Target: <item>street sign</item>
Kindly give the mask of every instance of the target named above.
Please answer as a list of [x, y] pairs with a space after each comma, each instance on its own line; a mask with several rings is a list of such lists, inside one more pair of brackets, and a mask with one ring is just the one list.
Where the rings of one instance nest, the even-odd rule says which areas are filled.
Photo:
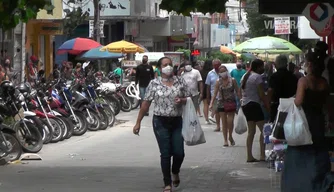
[[316, 30], [320, 31], [324, 29], [326, 26], [326, 25], [332, 17], [334, 13], [334, 10], [332, 6], [328, 3], [312, 3], [308, 4], [302, 13], [310, 22], [310, 23], [315, 29]]
[[310, 27], [314, 30], [316, 34], [322, 37], [330, 35], [332, 33], [334, 21], [333, 16], [326, 25], [324, 29], [320, 31], [316, 30], [313, 26], [313, 25], [310, 24]]

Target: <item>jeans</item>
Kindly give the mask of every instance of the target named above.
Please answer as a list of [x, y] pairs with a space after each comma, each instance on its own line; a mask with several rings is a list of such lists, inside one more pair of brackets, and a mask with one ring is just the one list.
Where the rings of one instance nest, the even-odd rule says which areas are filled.
[[146, 87], [139, 87], [139, 89], [140, 95], [139, 95], [142, 101], [144, 99], [146, 91]]
[[[184, 141], [182, 135], [182, 117], [167, 117], [157, 116], [153, 115], [153, 128], [156, 139], [159, 146], [160, 154], [161, 167], [163, 175], [163, 178], [165, 186], [171, 185], [172, 181], [171, 176], [171, 172], [174, 174], [179, 174], [181, 166], [183, 162], [185, 154], [184, 153]], [[171, 157], [173, 157], [173, 163], [171, 166]]]

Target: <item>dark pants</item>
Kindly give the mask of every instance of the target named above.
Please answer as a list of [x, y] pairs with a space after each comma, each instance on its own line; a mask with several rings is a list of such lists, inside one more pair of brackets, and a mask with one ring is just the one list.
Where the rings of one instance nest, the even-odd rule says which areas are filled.
[[275, 122], [278, 111], [278, 109], [279, 103], [271, 103], [270, 108], [270, 122], [273, 122], [271, 123]]
[[[182, 135], [182, 117], [167, 117], [157, 116], [153, 115], [153, 125], [154, 133], [156, 137], [159, 147], [160, 151], [161, 167], [163, 173], [163, 177], [165, 186], [171, 185], [172, 181], [171, 176], [171, 172], [174, 174], [179, 174], [180, 170], [185, 154], [184, 153], [184, 141]], [[173, 163], [171, 167], [171, 157], [173, 157]], [[172, 171], [170, 170], [172, 166]]]

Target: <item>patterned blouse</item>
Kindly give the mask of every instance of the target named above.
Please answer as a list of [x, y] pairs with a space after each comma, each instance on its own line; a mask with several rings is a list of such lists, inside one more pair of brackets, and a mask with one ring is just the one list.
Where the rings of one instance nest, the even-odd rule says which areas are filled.
[[219, 89], [218, 102], [218, 106], [222, 108], [223, 108], [224, 102], [235, 102], [235, 96], [236, 98], [234, 85], [233, 83], [233, 79], [231, 78], [229, 78], [229, 81], [227, 85], [223, 85], [223, 82], [221, 78], [219, 80]]
[[183, 78], [178, 77], [174, 76], [174, 82], [173, 86], [169, 87], [163, 84], [160, 78], [151, 80], [146, 90], [146, 94], [145, 95], [144, 100], [150, 102], [154, 100], [154, 115], [159, 116], [169, 117], [173, 117], [182, 116], [182, 104], [176, 104], [175, 102], [175, 98], [178, 97], [188, 97], [191, 95], [186, 84], [186, 83]]

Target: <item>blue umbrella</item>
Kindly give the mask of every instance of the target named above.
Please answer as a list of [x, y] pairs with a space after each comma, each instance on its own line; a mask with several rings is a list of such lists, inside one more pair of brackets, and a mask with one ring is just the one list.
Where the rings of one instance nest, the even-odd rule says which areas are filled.
[[106, 51], [104, 52], [100, 51], [100, 49], [104, 46], [99, 46], [101, 47], [94, 48], [84, 53], [83, 53], [77, 57], [77, 59], [82, 60], [94, 60], [105, 59], [120, 58], [124, 56], [122, 53], [114, 53]]

